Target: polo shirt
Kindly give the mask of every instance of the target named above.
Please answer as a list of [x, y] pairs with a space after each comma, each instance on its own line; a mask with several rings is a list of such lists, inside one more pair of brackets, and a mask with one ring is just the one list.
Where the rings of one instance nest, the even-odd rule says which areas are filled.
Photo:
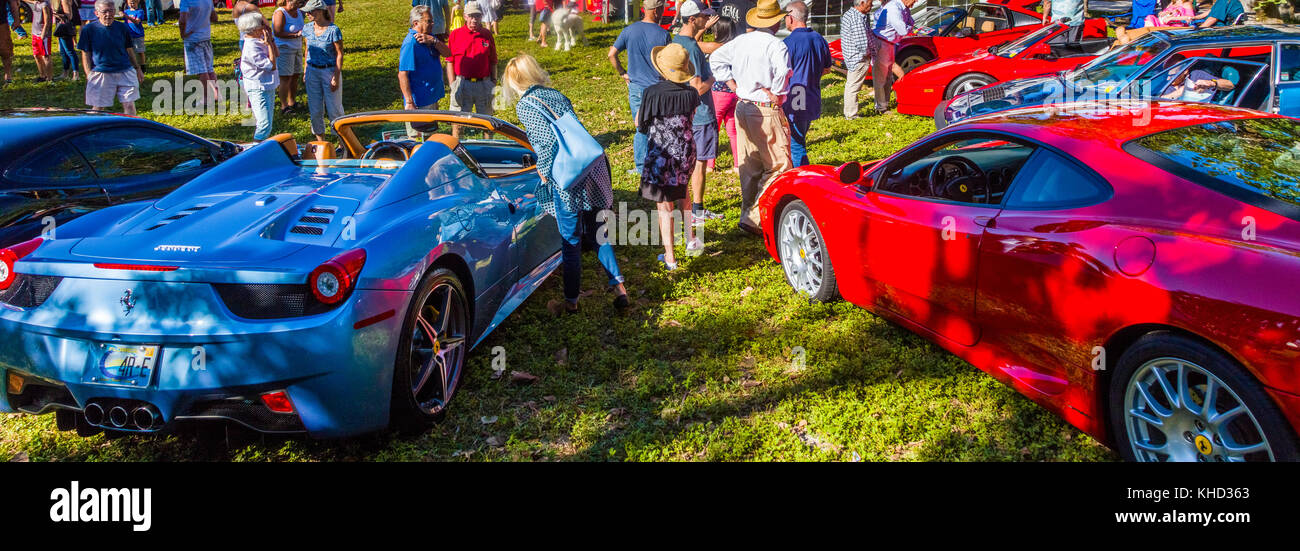
[[801, 120], [817, 119], [821, 112], [821, 95], [820, 80], [824, 71], [831, 67], [832, 60], [827, 42], [820, 34], [807, 27], [801, 27], [792, 31], [784, 40], [792, 69], [789, 92], [785, 99], [785, 112]]
[[670, 40], [668, 32], [658, 25], [642, 21], [637, 21], [627, 26], [621, 31], [613, 45], [619, 52], [627, 51], [627, 72], [631, 83], [644, 88], [652, 85], [663, 79], [651, 63], [651, 52], [654, 47], [667, 45]]
[[414, 102], [417, 107], [434, 104], [444, 96], [444, 88], [439, 54], [431, 47], [416, 41], [416, 31], [411, 29], [400, 47], [398, 70], [408, 72], [408, 80]]
[[449, 36], [448, 43], [451, 54], [450, 59], [455, 75], [472, 79], [480, 79], [492, 76], [492, 71], [497, 62], [497, 55], [494, 40], [490, 31], [483, 29], [476, 31], [471, 31], [467, 25], [452, 31]]
[[103, 73], [114, 73], [127, 71], [133, 68], [127, 54], [127, 49], [133, 47], [133, 42], [126, 25], [114, 19], [109, 26], [104, 26], [96, 19], [83, 26], [77, 45], [77, 49], [90, 54], [93, 66], [92, 71]]

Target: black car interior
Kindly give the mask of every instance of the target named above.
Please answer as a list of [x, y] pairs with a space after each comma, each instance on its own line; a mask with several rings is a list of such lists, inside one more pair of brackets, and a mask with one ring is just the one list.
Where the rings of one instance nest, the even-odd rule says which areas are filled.
[[1031, 146], [984, 137], [960, 139], [936, 145], [937, 151], [924, 149], [895, 161], [886, 167], [876, 187], [880, 191], [916, 197], [983, 205], [997, 205], [1001, 203], [1011, 183], [1035, 149]]

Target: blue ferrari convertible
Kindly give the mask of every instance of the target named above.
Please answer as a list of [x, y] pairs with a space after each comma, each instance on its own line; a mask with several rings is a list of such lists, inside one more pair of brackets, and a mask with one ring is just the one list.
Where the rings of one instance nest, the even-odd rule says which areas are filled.
[[314, 142], [300, 148], [288, 134], [277, 136], [212, 169], [156, 201], [110, 206], [61, 226], [56, 240], [29, 240], [0, 252], [0, 412], [56, 413], [59, 428], [89, 435], [102, 430], [156, 433], [190, 420], [227, 420], [264, 432], [304, 432], [317, 437], [337, 437], [382, 429], [395, 421], [418, 426], [439, 419], [457, 389], [468, 352], [525, 300], [559, 264], [560, 239], [554, 222], [546, 223], [533, 195], [539, 182], [531, 149], [521, 129], [492, 117], [435, 111], [395, 111], [355, 114], [333, 122], [341, 144]]

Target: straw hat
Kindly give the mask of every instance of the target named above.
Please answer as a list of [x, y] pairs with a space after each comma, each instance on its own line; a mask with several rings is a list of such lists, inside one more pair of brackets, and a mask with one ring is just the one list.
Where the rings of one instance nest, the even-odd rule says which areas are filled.
[[746, 22], [750, 27], [757, 28], [768, 28], [783, 21], [785, 16], [785, 12], [781, 8], [778, 0], [757, 0], [756, 7], [747, 11], [746, 18]]
[[651, 58], [652, 64], [665, 79], [678, 83], [684, 83], [692, 79], [697, 73], [684, 47], [677, 43], [670, 44], [653, 48]]

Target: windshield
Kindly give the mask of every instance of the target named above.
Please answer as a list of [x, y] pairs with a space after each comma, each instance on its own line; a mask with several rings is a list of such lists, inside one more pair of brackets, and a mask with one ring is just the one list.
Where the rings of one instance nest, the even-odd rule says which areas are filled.
[[1136, 144], [1170, 162], [1208, 177], [1217, 183], [1230, 185], [1281, 202], [1284, 210], [1294, 216], [1300, 206], [1300, 121], [1284, 118], [1263, 118], [1219, 122], [1170, 130], [1138, 139]]
[[925, 36], [934, 35], [942, 31], [959, 19], [965, 16], [965, 10], [957, 8], [926, 7], [914, 16], [914, 34]]
[[1054, 23], [1026, 35], [1016, 40], [998, 48], [996, 55], [1007, 57], [1013, 57], [1019, 54], [1032, 45], [1043, 40], [1054, 33], [1062, 27], [1059, 23]]
[[1111, 51], [1083, 65], [1067, 74], [1067, 79], [1076, 82], [1085, 81], [1089, 83], [1124, 81], [1141, 70], [1146, 64], [1170, 47], [1170, 43], [1159, 37], [1145, 39]]

